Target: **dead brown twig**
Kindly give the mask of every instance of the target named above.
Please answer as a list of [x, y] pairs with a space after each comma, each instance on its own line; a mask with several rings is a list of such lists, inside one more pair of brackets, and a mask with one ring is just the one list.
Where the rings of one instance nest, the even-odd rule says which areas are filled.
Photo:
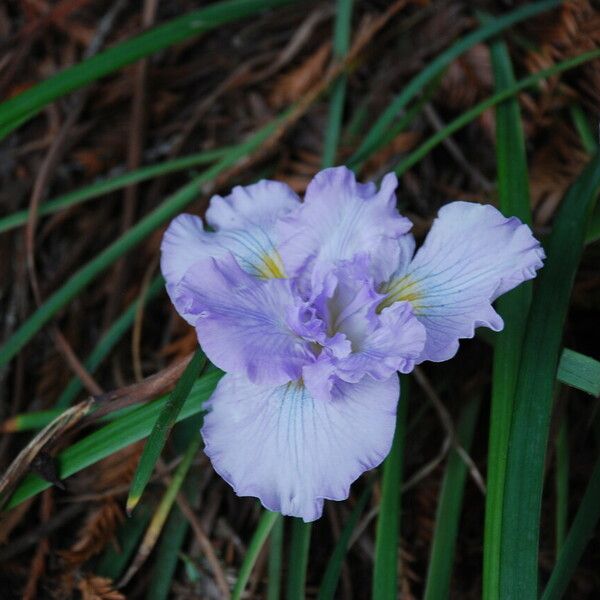
[[38, 455], [56, 438], [71, 429], [85, 417], [93, 408], [95, 401], [91, 398], [68, 409], [54, 420], [34, 437], [20, 453], [0, 480], [0, 509], [6, 503], [15, 485], [30, 467]]
[[99, 407], [83, 424], [87, 424], [109, 413], [140, 402], [153, 398], [166, 391], [175, 384], [192, 358], [193, 352], [168, 367], [138, 383], [120, 388], [93, 398]]
[[[460, 444], [457, 438], [455, 429], [450, 415], [433, 387], [421, 369], [418, 367], [413, 371], [415, 379], [426, 395], [434, 407], [447, 434], [442, 447], [444, 450], [446, 446], [453, 447], [468, 468], [471, 477], [482, 493], [486, 494], [486, 488], [484, 479], [476, 465], [470, 456]], [[403, 489], [407, 489], [413, 478], [406, 483]], [[431, 472], [432, 468], [426, 472]], [[448, 451], [446, 449], [444, 454]]]

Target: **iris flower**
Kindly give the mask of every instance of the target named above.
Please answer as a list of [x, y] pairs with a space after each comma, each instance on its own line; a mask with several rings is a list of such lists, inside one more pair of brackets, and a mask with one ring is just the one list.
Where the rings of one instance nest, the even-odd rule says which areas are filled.
[[397, 372], [407, 373], [424, 361], [446, 361], [457, 353], [460, 338], [471, 338], [479, 325], [499, 331], [504, 323], [491, 304], [497, 297], [536, 275], [545, 254], [528, 227], [515, 218], [506, 218], [492, 206], [456, 201], [442, 207], [424, 243], [416, 252], [411, 222], [396, 211], [396, 175], [386, 174], [380, 185], [358, 183], [350, 170], [340, 167], [320, 171], [309, 184], [303, 201], [284, 183], [264, 180], [246, 187], [236, 186], [228, 197], [213, 196], [205, 218], [212, 231], [206, 231], [199, 217], [183, 213], [171, 223], [163, 238], [161, 265], [170, 297], [178, 313], [193, 326], [208, 358], [225, 373], [208, 402], [202, 433], [206, 452], [216, 470], [240, 496], [257, 496], [266, 508], [310, 521], [321, 517], [324, 499], [344, 500], [354, 479], [382, 462], [391, 448], [400, 389]]

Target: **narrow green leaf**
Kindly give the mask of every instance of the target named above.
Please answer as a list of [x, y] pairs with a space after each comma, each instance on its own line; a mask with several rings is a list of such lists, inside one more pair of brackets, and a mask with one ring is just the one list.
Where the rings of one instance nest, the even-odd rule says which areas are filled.
[[[57, 455], [57, 466], [59, 479], [64, 479], [129, 445], [149, 435], [167, 400], [166, 396], [143, 405], [89, 435]], [[203, 403], [211, 394], [222, 374], [218, 369], [211, 369], [206, 372], [194, 385], [177, 418], [180, 421], [201, 412]], [[51, 486], [49, 482], [33, 474], [28, 474], [13, 494], [6, 508], [11, 508]]]
[[600, 362], [592, 358], [569, 349], [565, 348], [562, 352], [558, 368], [557, 378], [560, 382], [583, 391], [595, 397], [600, 396]]
[[[11, 433], [18, 431], [38, 430], [42, 429], [67, 410], [67, 408], [57, 408], [44, 411], [35, 411], [27, 413], [23, 413], [11, 418], [4, 422], [3, 431]], [[107, 414], [98, 419], [98, 423], [107, 423], [118, 419], [138, 408], [134, 406], [130, 406]]]
[[[530, 283], [525, 283], [498, 299], [497, 310], [505, 322], [504, 330], [497, 335], [494, 352], [490, 420], [484, 541], [483, 596], [487, 600], [499, 600], [500, 539], [507, 452], [512, 417], [514, 392], [520, 361], [521, 350], [531, 298], [532, 287]], [[496, 106], [496, 154], [499, 206], [505, 216], [515, 216], [527, 224], [531, 224], [531, 215], [526, 150], [518, 99], [514, 96]], [[515, 79], [507, 46], [502, 40], [495, 40], [490, 46], [496, 93], [501, 93], [515, 86]]]
[[177, 214], [197, 197], [203, 184], [211, 180], [248, 153], [259, 147], [264, 140], [268, 138], [288, 112], [286, 112], [251, 136], [248, 140], [233, 148], [218, 162], [170, 196], [160, 205], [93, 259], [81, 268], [62, 286], [49, 297], [12, 335], [0, 349], [0, 366], [9, 362], [30, 339], [62, 308], [99, 275], [123, 255], [138, 244], [163, 223]]
[[499, 17], [494, 18], [481, 27], [460, 39], [435, 58], [423, 69], [404, 87], [402, 91], [388, 106], [373, 125], [352, 157], [350, 162], [360, 162], [379, 148], [388, 130], [403, 110], [420, 91], [453, 61], [459, 56], [477, 44], [495, 36], [515, 24], [556, 7], [560, 4], [560, 0], [546, 0], [530, 3]]
[[2, 423], [2, 433], [10, 433], [21, 432], [31, 430], [39, 430], [45, 427], [64, 412], [63, 408], [40, 411], [34, 411], [13, 416]]
[[[344, 72], [332, 85], [329, 107], [329, 118], [325, 134], [322, 164], [325, 169], [334, 165], [339, 141], [346, 94], [347, 76]], [[336, 60], [344, 60], [349, 47], [352, 11], [352, 0], [337, 0], [337, 5], [333, 44], [333, 55]]]
[[585, 243], [590, 244], [596, 242], [600, 239], [600, 209], [597, 207], [596, 209], [589, 219], [587, 228], [586, 232]]
[[[98, 197], [113, 191], [121, 189], [134, 183], [138, 183], [170, 173], [188, 169], [194, 167], [209, 164], [222, 157], [233, 148], [225, 147], [182, 157], [145, 167], [116, 176], [99, 180], [92, 184], [47, 201], [39, 206], [38, 216], [46, 216], [52, 214]], [[0, 233], [10, 230], [23, 225], [27, 222], [29, 210], [21, 210], [0, 219]]]
[[[146, 600], [167, 600], [171, 591], [172, 581], [175, 574], [182, 546], [189, 528], [189, 522], [177, 505], [172, 508], [158, 544], [149, 584], [147, 590]], [[193, 438], [198, 436], [203, 420], [202, 415], [196, 415], [178, 424], [173, 431], [172, 438], [175, 451], [182, 453]], [[200, 495], [200, 473], [195, 470], [190, 471], [183, 484], [183, 493], [192, 507], [196, 505]], [[140, 509], [135, 510], [134, 517]]]
[[588, 542], [594, 533], [595, 529], [600, 518], [600, 459], [596, 464], [582, 501], [566, 539], [559, 554], [557, 562], [542, 596], [542, 600], [559, 600], [563, 597], [571, 578]]
[[[468, 471], [468, 467], [457, 451], [453, 450], [449, 457], [439, 498], [436, 516], [435, 528], [427, 574], [424, 600], [440, 600], [450, 597], [450, 585], [464, 492], [465, 483]], [[457, 427], [457, 438], [464, 450], [469, 451], [474, 433], [480, 406], [480, 397], [475, 397], [468, 402], [464, 408]]]
[[[570, 108], [571, 116], [585, 150], [591, 155], [597, 150], [599, 143], [597, 132], [593, 132], [588, 119], [580, 105], [573, 104]], [[585, 241], [586, 245], [600, 240], [600, 205], [597, 205], [588, 222]]]
[[151, 512], [148, 505], [142, 503], [136, 512], [136, 514], [127, 519], [120, 528], [117, 535], [118, 544], [109, 544], [107, 549], [94, 569], [94, 574], [116, 580], [120, 577], [125, 569], [138, 545], [151, 517]]
[[191, 391], [193, 384], [198, 378], [205, 360], [203, 352], [197, 349], [162, 409], [145, 444], [133, 478], [126, 504], [127, 513], [130, 514], [138, 503], [153, 472], [171, 430], [174, 425], [184, 403]]
[[283, 519], [277, 519], [273, 527], [269, 540], [268, 584], [267, 591], [267, 600], [279, 600], [280, 596], [283, 565], [283, 551], [284, 523]]
[[398, 561], [402, 470], [409, 386], [409, 379], [405, 376], [400, 376], [401, 392], [398, 408], [395, 433], [392, 448], [383, 465], [382, 495], [376, 529], [374, 570], [373, 577], [372, 597], [381, 600], [396, 600], [398, 592]]
[[44, 106], [65, 95], [146, 56], [189, 38], [208, 31], [226, 23], [241, 19], [266, 9], [290, 3], [290, 0], [226, 0], [189, 13], [165, 23], [93, 56], [61, 72], [14, 97], [0, 104], [0, 131], [5, 135], [41, 110]]
[[571, 116], [581, 140], [584, 149], [591, 155], [598, 149], [598, 142], [597, 138], [592, 131], [587, 118], [581, 106], [574, 104], [570, 107]]
[[600, 154], [596, 154], [567, 193], [555, 218], [554, 226], [547, 245], [547, 260], [537, 283], [529, 316], [514, 400], [514, 410], [507, 461], [501, 540], [500, 598], [537, 598], [539, 525], [543, 485], [544, 463], [552, 406], [553, 388], [558, 365], [563, 327], [566, 317], [572, 285], [583, 248], [586, 218], [594, 205], [600, 185]]
[[557, 555], [564, 544], [568, 524], [569, 464], [568, 427], [567, 415], [565, 410], [556, 441], [556, 470], [555, 475], [556, 497], [556, 511], [555, 542]]
[[333, 552], [330, 557], [318, 592], [317, 600], [334, 600], [336, 591], [351, 537], [358, 524], [360, 518], [364, 511], [371, 494], [374, 480], [372, 479], [359, 498], [341, 532]]
[[[189, 523], [176, 505], [171, 511], [156, 551], [156, 557], [153, 564], [151, 577], [147, 590], [146, 600], [167, 600], [171, 589], [173, 580], [179, 559], [179, 553], [189, 528]], [[191, 479], [191, 475], [186, 482]]]
[[276, 522], [282, 518], [280, 514], [265, 510], [262, 515], [248, 547], [244, 560], [240, 569], [236, 583], [231, 596], [232, 600], [240, 600], [244, 591], [253, 568], [263, 546]]
[[416, 149], [397, 165], [394, 170], [399, 177], [423, 158], [434, 148], [448, 137], [478, 117], [488, 109], [530, 87], [534, 87], [541, 80], [575, 68], [585, 63], [600, 57], [600, 49], [596, 49], [558, 63], [549, 68], [541, 70], [527, 77], [520, 80], [513, 86], [508, 87], [504, 90], [489, 97], [463, 113], [446, 126], [433, 134]]
[[[153, 279], [143, 299], [138, 297], [121, 315], [102, 336], [90, 354], [85, 360], [84, 364], [89, 373], [94, 373], [98, 369], [102, 362], [132, 326], [141, 301], [148, 303], [158, 296], [160, 292], [164, 290], [164, 280], [160, 274]], [[65, 408], [71, 405], [83, 387], [82, 383], [77, 377], [73, 377], [59, 397], [55, 404], [56, 408]]]
[[[422, 111], [424, 106], [430, 101], [438, 89], [442, 79], [443, 71], [427, 84], [419, 99], [415, 102], [406, 110], [405, 114], [389, 127], [385, 134], [379, 141], [378, 146], [383, 147], [394, 140], [399, 134], [407, 128]], [[360, 171], [366, 160], [370, 157], [371, 153], [365, 153], [364, 155], [351, 157], [347, 162], [348, 167], [355, 171]]]
[[312, 523], [306, 523], [298, 518], [291, 518], [291, 541], [289, 551], [288, 570], [287, 591], [286, 600], [305, 600], [306, 595], [305, 590], [311, 533], [312, 531]]
[[191, 440], [184, 454], [180, 463], [174, 473], [158, 506], [151, 519], [140, 546], [143, 550], [137, 554], [125, 575], [121, 580], [121, 585], [129, 581], [132, 576], [137, 570], [154, 548], [175, 503], [178, 494], [186, 478], [194, 458], [201, 446], [202, 442], [200, 434]]

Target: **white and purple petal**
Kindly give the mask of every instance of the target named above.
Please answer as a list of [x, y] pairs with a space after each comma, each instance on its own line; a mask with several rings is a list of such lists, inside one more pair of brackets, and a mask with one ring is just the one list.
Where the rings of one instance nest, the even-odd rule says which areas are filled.
[[234, 187], [230, 195], [224, 197], [216, 195], [211, 198], [206, 214], [206, 221], [215, 231], [234, 230], [243, 230], [249, 227], [257, 227], [265, 231], [271, 231], [276, 221], [299, 207], [300, 199], [290, 187], [282, 182], [267, 180], [262, 180], [250, 185]]
[[211, 198], [206, 215], [207, 222], [216, 232], [205, 231], [202, 220], [197, 216], [189, 214], [181, 214], [173, 220], [165, 232], [161, 246], [161, 269], [166, 281], [169, 295], [191, 266], [204, 259], [221, 257], [231, 252], [247, 272], [262, 278], [283, 277], [283, 265], [276, 248], [277, 242], [274, 226], [276, 221], [299, 207], [300, 199], [285, 183], [263, 180], [248, 186], [236, 186], [229, 196], [223, 197], [216, 195]]
[[195, 324], [200, 343], [209, 359], [222, 370], [246, 376], [251, 381], [257, 383], [280, 384], [300, 377], [303, 364], [316, 360], [310, 346], [310, 338], [317, 335], [320, 328], [324, 327], [293, 290], [290, 279], [256, 279], [241, 269], [231, 254], [218, 260], [210, 259], [197, 263], [189, 269], [183, 279], [176, 287], [172, 295], [176, 309]]
[[358, 382], [365, 374], [377, 380], [387, 379], [398, 370], [404, 373], [410, 372], [423, 349], [426, 336], [424, 326], [414, 317], [411, 305], [406, 302], [397, 303], [378, 312], [377, 308], [385, 296], [377, 292], [368, 271], [368, 259], [363, 255], [358, 255], [351, 261], [345, 261], [327, 274], [322, 292], [315, 300], [318, 314], [325, 323], [328, 332], [344, 337], [350, 345], [350, 351], [336, 355], [326, 343], [316, 362], [303, 367], [303, 376], [309, 390], [317, 397], [327, 397], [337, 378], [349, 382]]
[[384, 308], [378, 318], [378, 326], [363, 339], [360, 344], [354, 347], [352, 353], [337, 362], [336, 367], [336, 375], [345, 381], [354, 382], [360, 379], [365, 374], [377, 380], [385, 380], [397, 371], [408, 373], [412, 371], [424, 348], [426, 339], [426, 329], [413, 314], [412, 306], [407, 302], [398, 302], [391, 306]]
[[221, 380], [208, 403], [202, 433], [206, 445], [205, 450], [215, 469], [234, 489], [239, 496], [256, 496], [270, 510], [301, 518], [307, 522], [317, 519], [322, 515], [324, 499], [342, 500], [348, 497], [351, 483], [365, 471], [379, 465], [390, 450], [394, 433], [396, 408], [399, 394], [399, 383], [396, 374], [385, 381], [375, 381], [367, 377], [355, 384], [338, 383], [332, 401], [315, 400], [302, 385], [296, 382], [277, 387], [252, 385], [245, 377], [227, 374]]
[[164, 234], [161, 245], [161, 270], [166, 282], [169, 293], [172, 289], [183, 277], [188, 269], [196, 262], [216, 255], [214, 245], [208, 233], [204, 231], [203, 223], [199, 216], [188, 214], [181, 214], [172, 221]]
[[485, 326], [497, 331], [502, 329], [503, 321], [493, 308], [492, 303], [497, 297], [536, 275], [543, 263], [544, 253], [539, 243], [533, 236], [530, 229], [515, 217], [507, 218], [492, 206], [463, 202], [454, 202], [442, 207], [425, 241], [409, 264], [403, 263], [382, 291], [388, 294], [381, 306], [389, 306], [398, 301], [411, 302], [415, 314], [426, 328], [427, 336], [424, 350], [419, 360], [445, 361], [458, 351], [459, 339], [473, 337], [476, 326]]
[[398, 238], [411, 229], [411, 222], [398, 214], [396, 208], [395, 189], [398, 181], [394, 174], [385, 175], [378, 192], [374, 185], [357, 183], [353, 172], [343, 166], [324, 170], [317, 174], [308, 186], [303, 204], [300, 209], [281, 219], [276, 226], [280, 243], [278, 248], [287, 272], [291, 276], [297, 276], [304, 270], [310, 268], [312, 284], [318, 288], [328, 270], [341, 261], [351, 260], [358, 254], [368, 255], [370, 272], [378, 283], [388, 278], [397, 266], [399, 257]]

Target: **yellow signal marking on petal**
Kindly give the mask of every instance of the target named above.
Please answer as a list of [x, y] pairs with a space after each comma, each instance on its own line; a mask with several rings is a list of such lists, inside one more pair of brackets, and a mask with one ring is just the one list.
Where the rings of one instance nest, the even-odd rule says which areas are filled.
[[398, 301], [406, 301], [411, 303], [415, 312], [417, 315], [420, 307], [419, 301], [423, 299], [423, 294], [418, 287], [418, 282], [408, 275], [400, 278], [392, 282], [385, 287], [382, 293], [387, 293], [386, 297], [383, 299], [377, 308], [377, 313]]
[[267, 254], [262, 254], [260, 257], [261, 265], [257, 265], [256, 268], [260, 277], [265, 279], [276, 278], [286, 278], [281, 258], [276, 250], [271, 255]]
[[286, 384], [286, 391], [293, 390], [303, 390], [305, 386], [304, 381], [302, 375], [298, 380], [294, 380], [290, 381]]

